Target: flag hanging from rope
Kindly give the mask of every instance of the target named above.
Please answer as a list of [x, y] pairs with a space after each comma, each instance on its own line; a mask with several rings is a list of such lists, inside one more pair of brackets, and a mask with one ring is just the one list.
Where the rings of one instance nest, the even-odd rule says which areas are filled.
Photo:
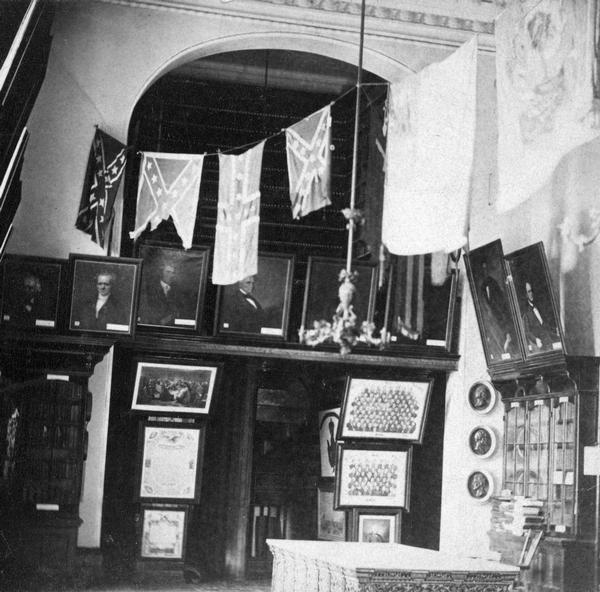
[[149, 222], [152, 230], [162, 221], [171, 217], [185, 249], [191, 248], [197, 209], [204, 155], [143, 152], [138, 187], [135, 230], [130, 233], [130, 238], [135, 239], [144, 231]]
[[257, 273], [260, 196], [259, 188], [264, 144], [264, 139], [261, 143], [240, 155], [227, 155], [219, 154], [219, 191], [212, 282], [219, 285], [226, 285], [234, 283], [246, 277]]
[[391, 83], [388, 98], [388, 119], [386, 167], [382, 229], [382, 241], [391, 253], [399, 255], [413, 255], [441, 251], [451, 252], [461, 247], [466, 241], [467, 212], [474, 148], [476, 100], [477, 39], [474, 37], [442, 62], [433, 64], [397, 83]]
[[331, 204], [330, 195], [331, 145], [331, 107], [327, 106], [286, 129], [286, 148], [291, 202], [293, 218], [297, 219], [323, 207]]
[[542, 0], [534, 4], [513, 2], [497, 18], [495, 26], [498, 118], [498, 196], [496, 204], [498, 211], [504, 212], [518, 205], [530, 197], [549, 180], [559, 161], [574, 148], [595, 138], [600, 132], [596, 121], [598, 114], [593, 99], [594, 47], [594, 29], [593, 0]]
[[114, 138], [97, 128], [91, 146], [81, 200], [75, 225], [77, 229], [91, 235], [92, 240], [104, 248], [105, 241], [113, 216], [113, 208], [116, 196], [126, 163], [126, 147]]

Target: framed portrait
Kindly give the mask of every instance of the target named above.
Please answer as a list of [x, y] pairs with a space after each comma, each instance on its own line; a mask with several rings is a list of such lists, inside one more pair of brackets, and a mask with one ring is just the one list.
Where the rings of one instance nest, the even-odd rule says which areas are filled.
[[200, 451], [204, 444], [204, 431], [202, 427], [187, 423], [155, 422], [144, 422], [140, 425], [139, 446], [141, 457], [138, 462], [139, 472], [139, 484], [138, 497], [143, 500], [168, 502], [195, 501], [199, 499], [199, 481], [202, 469], [201, 465], [203, 456]]
[[66, 277], [66, 261], [59, 259], [26, 256], [6, 255], [3, 260], [1, 313], [0, 318], [3, 325], [7, 327], [45, 331], [56, 331], [60, 324], [61, 308], [60, 303]]
[[185, 415], [208, 414], [221, 366], [217, 364], [205, 365], [190, 365], [144, 361], [137, 362], [132, 405], [132, 411], [150, 412], [154, 414], [170, 414]]
[[139, 246], [138, 255], [143, 261], [138, 312], [137, 318], [138, 326], [160, 329], [166, 328], [187, 331], [199, 331], [202, 327], [202, 317], [210, 254], [210, 248], [194, 248], [187, 250], [166, 245], [146, 243]]
[[337, 457], [337, 435], [340, 412], [340, 407], [319, 411], [319, 428], [320, 448], [321, 470], [321, 477], [326, 478], [331, 478], [335, 476], [335, 472]]
[[338, 446], [338, 470], [336, 476], [336, 492], [335, 505], [337, 509], [348, 507], [375, 507], [408, 508], [410, 484], [411, 450], [391, 450], [380, 446], [366, 445], [357, 448], [346, 443]]
[[483, 380], [474, 382], [467, 392], [467, 400], [470, 407], [474, 412], [481, 415], [489, 413], [495, 406], [497, 398], [497, 391], [491, 382]]
[[452, 346], [459, 273], [456, 268], [449, 271], [444, 268], [441, 273], [432, 269], [432, 255], [398, 256], [393, 255], [391, 260], [386, 307], [385, 324], [389, 338], [388, 347], [421, 345], [450, 351]]
[[71, 289], [69, 322], [68, 329], [74, 332], [107, 333], [129, 336], [134, 335], [141, 267], [141, 259], [70, 255], [71, 280]]
[[514, 252], [506, 256], [512, 279], [518, 305], [518, 321], [527, 359], [528, 358], [551, 352], [560, 352], [565, 353], [563, 334], [544, 249], [543, 244], [540, 242]]
[[[338, 278], [341, 270], [345, 269], [345, 260], [320, 257], [309, 257], [307, 270], [301, 326], [306, 330], [311, 329], [322, 320], [331, 323], [339, 303], [338, 292], [340, 283]], [[358, 273], [355, 283], [356, 291], [352, 299], [353, 310], [357, 317], [357, 324], [359, 328], [363, 321], [373, 321], [377, 288], [377, 267], [371, 263], [354, 261], [351, 268]]]
[[387, 380], [348, 377], [340, 419], [338, 439], [367, 439], [400, 440], [417, 443], [422, 443], [433, 379]]
[[469, 448], [474, 455], [480, 458], [488, 458], [495, 452], [497, 439], [494, 430], [490, 426], [484, 425], [478, 425], [471, 430], [468, 437], [468, 442]]
[[215, 334], [233, 334], [279, 340], [285, 340], [287, 336], [292, 288], [295, 257], [289, 254], [273, 254], [259, 253], [257, 274], [246, 278], [232, 285], [219, 287], [217, 298], [218, 303], [216, 315]]
[[480, 502], [484, 502], [490, 499], [493, 494], [494, 486], [494, 482], [490, 472], [483, 470], [475, 470], [468, 475], [467, 482], [467, 490], [471, 498], [475, 501]]
[[334, 489], [333, 482], [326, 483], [321, 483], [318, 488], [318, 497], [317, 501], [318, 505], [317, 512], [318, 521], [317, 530], [317, 537], [319, 540], [336, 541], [346, 541], [346, 512], [334, 509]]
[[358, 509], [352, 511], [353, 527], [356, 542], [371, 543], [400, 543], [401, 511], [387, 512], [379, 510], [370, 510]]
[[175, 507], [160, 507], [142, 503], [141, 538], [139, 549], [140, 559], [184, 561], [185, 557], [185, 546], [187, 533], [188, 511], [187, 506]]
[[515, 321], [510, 292], [508, 285], [503, 252], [500, 239], [471, 251], [465, 256], [466, 268], [487, 363], [488, 367], [523, 360], [523, 355], [520, 343], [518, 327]]

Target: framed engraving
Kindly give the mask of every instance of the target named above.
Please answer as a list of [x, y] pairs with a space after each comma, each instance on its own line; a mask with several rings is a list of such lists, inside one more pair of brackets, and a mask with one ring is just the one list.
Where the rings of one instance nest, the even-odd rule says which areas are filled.
[[192, 424], [172, 423], [156, 423], [144, 422], [140, 427], [141, 457], [140, 461], [139, 498], [156, 501], [179, 501], [186, 500], [197, 501], [199, 497], [199, 480], [201, 476], [201, 448], [205, 442], [203, 429]]
[[339, 541], [346, 541], [346, 512], [334, 509], [334, 487], [332, 481], [328, 483], [321, 483], [318, 488], [318, 503], [317, 514], [318, 518], [317, 533], [318, 540]]
[[142, 509], [140, 556], [143, 559], [153, 559], [183, 561], [185, 557], [185, 543], [187, 530], [188, 512], [187, 507], [169, 508], [159, 507], [143, 504]]
[[399, 513], [385, 513], [360, 510], [355, 511], [357, 522], [357, 541], [369, 543], [399, 543], [399, 534], [400, 521]]
[[421, 380], [383, 380], [348, 377], [340, 421], [338, 439], [343, 440], [351, 438], [363, 439], [401, 440], [418, 443], [422, 443], [433, 379]]

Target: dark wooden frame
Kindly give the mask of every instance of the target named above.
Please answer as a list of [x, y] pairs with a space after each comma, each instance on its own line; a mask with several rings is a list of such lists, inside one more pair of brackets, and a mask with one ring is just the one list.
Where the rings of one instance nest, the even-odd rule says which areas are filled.
[[[350, 439], [365, 440], [382, 440], [391, 441], [398, 440], [420, 444], [423, 440], [426, 422], [433, 385], [433, 378], [376, 379], [372, 378], [363, 378], [348, 376], [346, 382], [346, 386], [338, 428], [338, 440], [345, 441]], [[425, 388], [425, 392], [422, 396], [418, 410], [416, 425], [412, 435], [406, 431], [398, 431], [369, 429], [369, 425], [360, 430], [348, 426], [357, 396], [361, 396], [355, 392], [364, 384], [366, 388], [371, 382], [373, 387], [381, 387], [388, 389], [396, 387], [404, 389], [411, 386]], [[376, 404], [376, 398], [369, 396], [364, 399], [367, 404], [371, 403]], [[397, 407], [399, 408], [408, 403], [405, 396], [402, 401], [397, 401]], [[416, 400], [413, 392], [412, 401]], [[370, 410], [375, 412], [375, 407]]]
[[[335, 488], [333, 479], [325, 478], [321, 478], [318, 483], [317, 494], [317, 540], [339, 541], [343, 541], [347, 540], [348, 530], [348, 526], [347, 522], [348, 516], [343, 510], [337, 510], [335, 507]], [[332, 501], [331, 511], [344, 513], [343, 537], [323, 536], [321, 532], [321, 515], [320, 496], [321, 492], [326, 493], [331, 493]]]
[[[511, 275], [517, 314], [517, 322], [526, 359], [535, 358], [549, 354], [566, 354], [566, 348], [557, 303], [553, 289], [547, 260], [542, 242], [538, 242], [508, 254], [505, 258]], [[525, 282], [530, 283], [538, 307], [546, 325], [548, 324], [548, 317], [551, 316], [552, 329], [553, 335], [551, 345], [539, 350], [534, 349], [535, 346], [529, 343], [525, 323], [523, 318], [526, 314], [527, 301], [525, 287]]]
[[[367, 508], [400, 508], [409, 509], [410, 489], [412, 462], [412, 448], [399, 448], [379, 443], [355, 443], [345, 442], [338, 445], [338, 467], [335, 480], [335, 509], [360, 507]], [[396, 461], [404, 464], [404, 474], [397, 474], [396, 485], [403, 487], [402, 493], [397, 495], [398, 503], [390, 503], [392, 500], [382, 495], [346, 495], [342, 490], [349, 478], [348, 470], [349, 456], [360, 458], [361, 452], [365, 461], [372, 455], [378, 456], [380, 461], [385, 465], [394, 460], [392, 457], [397, 456]]]
[[[142, 502], [153, 503], [169, 503], [173, 504], [198, 503], [200, 498], [205, 439], [205, 426], [199, 424], [189, 423], [158, 421], [143, 421], [139, 423], [138, 442], [138, 457], [136, 467], [136, 490], [135, 495], [136, 499]], [[198, 440], [196, 452], [196, 463], [194, 479], [194, 488], [193, 495], [183, 496], [153, 495], [148, 491], [148, 495], [143, 495], [142, 489], [144, 472], [144, 466], [146, 458], [146, 432], [153, 429], [179, 431], [196, 431]]]
[[[71, 253], [69, 258], [70, 276], [70, 289], [68, 327], [69, 331], [79, 333], [89, 333], [119, 335], [127, 337], [133, 337], [136, 325], [138, 296], [142, 261], [136, 258], [123, 258], [96, 256], [85, 256]], [[128, 313], [126, 325], [122, 323], [107, 323], [106, 328], [99, 328], [81, 327], [81, 319], [75, 318], [78, 304], [77, 300], [82, 298], [81, 290], [86, 290], [92, 297], [93, 291], [90, 287], [90, 282], [103, 271], [116, 272], [121, 268], [121, 276], [124, 272], [124, 268], [133, 270], [126, 289], [126, 298]], [[88, 304], [92, 306], [95, 301], [91, 296]], [[125, 289], [121, 287], [114, 291], [123, 293]], [[127, 326], [124, 330], [117, 329], [118, 326]]]
[[[203, 316], [211, 249], [207, 246], [203, 247], [196, 247], [186, 250], [168, 243], [146, 241], [138, 245], [136, 249], [137, 257], [142, 259], [143, 263], [140, 284], [140, 290], [137, 321], [138, 327], [151, 328], [158, 331], [181, 332], [201, 332], [203, 327]], [[142, 318], [146, 308], [146, 289], [153, 280], [159, 288], [160, 277], [159, 270], [161, 260], [166, 263], [171, 263], [179, 269], [178, 278], [184, 278], [175, 284], [179, 292], [186, 297], [186, 302], [191, 301], [195, 302], [193, 317], [174, 318], [170, 323], [151, 322]]]
[[[138, 558], [142, 561], [150, 561], [170, 562], [184, 563], [186, 554], [186, 546], [190, 514], [188, 505], [155, 505], [148, 503], [143, 503], [141, 506], [141, 512], [139, 530], [139, 535]], [[148, 556], [143, 554], [144, 542], [143, 544], [144, 530], [146, 519], [146, 512], [150, 511], [161, 512], [165, 513], [170, 512], [183, 512], [183, 528], [181, 546], [181, 557]]]
[[[504, 365], [512, 365], [524, 359], [519, 328], [515, 320], [515, 306], [514, 299], [507, 277], [507, 270], [500, 239], [472, 250], [465, 256], [465, 262], [485, 356], [489, 368]], [[495, 311], [481, 296], [481, 285], [485, 279], [481, 271], [484, 261], [487, 266], [487, 274], [490, 279], [489, 287], [498, 297], [499, 302]], [[505, 338], [510, 334], [510, 342]]]
[[[135, 412], [139, 412], [148, 415], [182, 415], [187, 417], [208, 414], [213, 396], [218, 390], [223, 364], [219, 363], [208, 363], [198, 362], [190, 363], [182, 361], [172, 360], [167, 361], [150, 359], [137, 359], [135, 369], [131, 409]], [[144, 367], [148, 368], [161, 368], [165, 374], [179, 370], [183, 375], [187, 371], [191, 372], [198, 371], [210, 371], [210, 378], [204, 407], [172, 403], [165, 400], [154, 403], [140, 402], [140, 390]], [[160, 374], [156, 370], [153, 374]]]
[[[64, 299], [62, 299], [66, 277], [67, 261], [62, 259], [30, 256], [6, 255], [2, 261], [2, 293], [0, 321], [3, 326], [42, 332], [55, 332], [61, 329]], [[46, 318], [35, 318], [33, 326], [10, 318], [11, 312], [8, 305], [12, 297], [22, 295], [22, 285], [17, 286], [13, 280], [23, 280], [27, 274], [33, 274], [41, 283], [42, 293], [46, 292], [45, 299], [49, 302]], [[11, 268], [15, 268], [11, 276]]]
[[[227, 319], [223, 318], [226, 311], [227, 301], [232, 302], [237, 284], [229, 286], [219, 286], [217, 293], [217, 305], [215, 317], [214, 330], [214, 335], [225, 335], [248, 336], [254, 339], [283, 341], [287, 340], [295, 261], [295, 255], [291, 254], [260, 252], [258, 256], [258, 270], [256, 275], [258, 287], [252, 294], [263, 306], [263, 312], [270, 310], [274, 321], [276, 316], [279, 322], [278, 326], [260, 326], [259, 330], [235, 329], [230, 328]], [[283, 273], [276, 273], [268, 270], [269, 262], [281, 262]], [[265, 275], [269, 276], [266, 282], [260, 282]], [[273, 281], [279, 279], [279, 286]]]
[[[331, 323], [336, 308], [339, 302], [338, 295], [339, 282], [338, 278], [341, 270], [345, 269], [346, 262], [341, 259], [311, 256], [308, 260], [301, 324], [301, 331], [312, 329], [315, 322], [326, 321]], [[354, 310], [358, 315], [357, 324], [359, 328], [363, 321], [372, 322], [375, 310], [378, 270], [376, 264], [356, 260], [352, 265], [352, 271], [357, 271], [359, 275], [355, 283], [357, 290], [352, 303], [355, 307], [358, 299], [365, 299], [364, 289], [361, 293], [361, 286], [368, 284], [366, 315], [360, 316], [360, 311]], [[318, 314], [313, 310], [315, 298], [321, 301], [327, 299], [330, 314]], [[362, 277], [365, 271], [369, 273], [367, 282], [363, 283]]]
[[358, 542], [380, 542], [378, 541], [361, 541], [361, 519], [368, 517], [387, 517], [394, 520], [393, 529], [390, 524], [390, 540], [381, 542], [385, 544], [395, 543], [399, 544], [401, 540], [401, 532], [402, 510], [385, 508], [379, 509], [352, 509], [351, 518], [352, 525], [351, 529], [352, 535], [352, 540]]

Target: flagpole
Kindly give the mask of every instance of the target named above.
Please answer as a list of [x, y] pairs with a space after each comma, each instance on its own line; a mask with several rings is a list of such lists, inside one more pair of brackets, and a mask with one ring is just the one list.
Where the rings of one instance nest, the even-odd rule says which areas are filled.
[[362, 0], [361, 5], [360, 37], [356, 89], [356, 97], [354, 127], [353, 151], [351, 181], [350, 202], [350, 214], [348, 228], [349, 229], [348, 236], [346, 270], [348, 274], [351, 272], [353, 243], [354, 237], [355, 221], [353, 216], [356, 202], [357, 166], [359, 131], [362, 70], [363, 61], [364, 39], [365, 14], [366, 0]]

